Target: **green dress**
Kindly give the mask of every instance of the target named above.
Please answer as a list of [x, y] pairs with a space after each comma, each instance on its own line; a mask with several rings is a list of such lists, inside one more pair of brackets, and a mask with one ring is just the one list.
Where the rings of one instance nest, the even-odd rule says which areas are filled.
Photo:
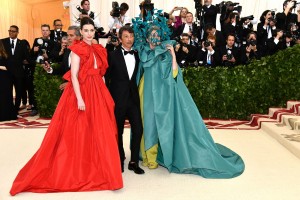
[[[144, 131], [143, 139], [141, 143], [141, 147], [143, 158], [143, 163], [147, 163], [151, 159], [156, 159], [156, 162], [165, 167], [171, 172], [178, 173], [195, 174], [207, 178], [233, 178], [243, 173], [245, 167], [242, 158], [237, 154], [224, 146], [215, 143], [204, 123], [200, 114], [188, 90], [183, 81], [182, 73], [180, 69], [174, 78], [172, 67], [172, 56], [164, 45], [169, 44], [174, 45], [175, 41], [165, 41], [151, 50], [148, 44], [142, 45], [136, 47], [139, 53], [140, 61], [140, 70], [138, 80], [142, 80], [139, 86], [140, 90]], [[153, 155], [148, 159], [147, 155]]]

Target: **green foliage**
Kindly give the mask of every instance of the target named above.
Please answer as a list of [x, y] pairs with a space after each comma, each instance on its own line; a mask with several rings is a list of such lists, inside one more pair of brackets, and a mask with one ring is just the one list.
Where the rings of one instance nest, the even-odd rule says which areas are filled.
[[274, 55], [265, 57], [260, 60], [253, 62], [246, 66], [242, 65], [232, 68], [223, 67], [209, 68], [200, 67], [196, 68], [190, 68], [184, 69], [184, 76], [185, 82], [195, 102], [204, 118], [235, 119], [247, 119], [251, 114], [258, 113], [267, 113], [269, 107], [284, 106], [288, 100], [300, 100], [300, 45], [278, 52]]
[[[36, 67], [34, 75], [35, 95], [36, 100], [40, 117], [52, 117], [56, 108], [58, 102], [62, 92], [59, 88], [60, 84], [63, 83], [61, 76], [57, 76], [49, 74], [43, 69], [41, 65], [37, 64]], [[60, 66], [57, 64], [51, 64], [52, 68], [56, 68]]]
[[[184, 69], [184, 76], [185, 82], [199, 109], [201, 114], [205, 118], [234, 119], [247, 119], [251, 114], [258, 113], [267, 113], [269, 107], [285, 106], [288, 100], [300, 100], [300, 45], [281, 51], [274, 55], [262, 58], [261, 60], [253, 62], [246, 66], [238, 66], [234, 68], [219, 67], [213, 68], [207, 68], [201, 67]], [[59, 86], [63, 81], [61, 77], [47, 74], [40, 65], [36, 66], [34, 81], [36, 101], [37, 101], [39, 112], [41, 117], [52, 117], [61, 94]], [[52, 67], [59, 67], [55, 63]]]

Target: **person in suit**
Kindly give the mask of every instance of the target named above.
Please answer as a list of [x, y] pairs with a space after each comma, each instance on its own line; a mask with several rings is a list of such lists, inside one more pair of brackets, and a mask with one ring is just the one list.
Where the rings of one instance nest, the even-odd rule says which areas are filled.
[[198, 51], [197, 58], [197, 60], [199, 64], [199, 66], [204, 66], [209, 68], [218, 66], [220, 63], [220, 56], [219, 49], [215, 47], [216, 41], [216, 40], [215, 36], [211, 35], [210, 34], [207, 38], [207, 40], [202, 42], [202, 49]]
[[201, 37], [200, 30], [197, 26], [198, 25], [194, 22], [194, 18], [192, 13], [190, 12], [189, 11], [186, 15], [186, 23], [184, 23], [177, 28], [175, 36], [179, 37], [182, 33], [187, 33], [191, 38], [191, 40], [194, 40], [196, 42], [200, 41]]
[[[65, 48], [62, 56], [62, 60], [61, 64], [59, 68], [52, 68], [50, 64], [46, 61], [44, 65], [43, 63], [42, 66], [47, 73], [54, 75], [59, 75], [63, 76], [66, 72], [70, 70], [70, 50], [68, 47], [76, 40], [80, 40], [81, 35], [80, 32], [80, 28], [76, 26], [71, 26], [68, 28], [67, 35], [67, 42], [68, 40], [67, 48]], [[60, 84], [60, 89], [63, 90], [64, 90], [65, 86], [66, 86], [67, 82]]]
[[221, 62], [223, 66], [232, 67], [238, 65], [240, 62], [240, 50], [239, 48], [234, 46], [235, 41], [235, 37], [233, 34], [229, 34], [227, 37], [226, 41], [226, 45], [225, 45], [220, 48]]
[[55, 19], [53, 22], [54, 29], [52, 30], [50, 30], [50, 40], [54, 41], [55, 42], [60, 42], [60, 41], [63, 36], [67, 36], [67, 34], [64, 30], [63, 32], [62, 29], [63, 25], [61, 20], [59, 19]]
[[118, 131], [118, 142], [120, 157], [122, 172], [124, 171], [124, 166], [125, 154], [123, 146], [123, 136], [124, 124], [126, 117], [128, 118], [131, 126], [132, 137], [131, 138], [131, 159], [128, 165], [128, 169], [133, 171], [137, 174], [144, 174], [144, 170], [139, 167], [139, 156], [140, 144], [143, 130], [140, 107], [140, 102], [138, 90], [136, 83], [136, 77], [138, 69], [139, 60], [138, 55], [132, 48], [134, 41], [134, 34], [133, 29], [129, 26], [125, 25], [119, 29], [119, 39], [122, 45], [114, 51], [108, 52], [108, 61], [109, 67], [106, 74], [106, 82], [115, 104], [115, 114]]
[[216, 37], [216, 42], [215, 46], [218, 48], [220, 48], [220, 47], [225, 45], [226, 43], [223, 35], [221, 31], [216, 30], [216, 27], [211, 23], [207, 23], [205, 27], [205, 31], [204, 35], [203, 40], [206, 40], [208, 36], [208, 35], [212, 35]]
[[216, 21], [217, 15], [219, 11], [217, 7], [213, 5], [212, 4], [212, 0], [204, 0], [203, 10], [204, 12], [203, 16], [204, 20], [204, 24], [202, 25], [206, 26], [205, 25], [210, 23], [214, 25], [215, 28], [216, 26]]
[[24, 62], [29, 58], [29, 54], [27, 53], [27, 49], [23, 42], [21, 42], [21, 40], [17, 38], [18, 36], [19, 30], [18, 26], [14, 25], [11, 25], [8, 31], [9, 33], [9, 37], [7, 38], [2, 39], [2, 42], [6, 51], [8, 55], [7, 62], [7, 69], [12, 75], [13, 80], [13, 84], [15, 88], [16, 97], [15, 100], [15, 108], [18, 112], [21, 101], [22, 94], [23, 92], [24, 80], [25, 72], [23, 66]]

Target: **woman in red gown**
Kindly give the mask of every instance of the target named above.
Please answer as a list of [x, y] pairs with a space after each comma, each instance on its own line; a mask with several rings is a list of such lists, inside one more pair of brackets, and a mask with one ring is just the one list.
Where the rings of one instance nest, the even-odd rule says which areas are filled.
[[18, 174], [12, 186], [10, 193], [12, 195], [22, 192], [35, 192], [39, 193], [56, 192], [90, 191], [99, 190], [116, 190], [123, 187], [122, 175], [120, 165], [117, 142], [117, 129], [114, 114], [114, 102], [103, 80], [103, 76], [108, 66], [107, 61], [107, 51], [100, 45], [92, 43], [95, 31], [93, 20], [84, 17], [81, 21], [81, 32], [84, 39], [69, 47], [72, 51], [71, 56], [71, 70], [63, 76], [70, 81], [67, 85], [62, 95], [40, 148]]

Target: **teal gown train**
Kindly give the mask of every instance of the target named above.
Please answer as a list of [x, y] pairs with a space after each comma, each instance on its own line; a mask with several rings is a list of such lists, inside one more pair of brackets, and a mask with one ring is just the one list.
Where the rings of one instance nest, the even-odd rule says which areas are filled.
[[148, 44], [141, 45], [136, 47], [139, 53], [140, 59], [140, 70], [138, 80], [140, 80], [141, 96], [142, 114], [144, 129], [143, 139], [141, 143], [141, 147], [142, 151], [153, 151], [153, 147], [157, 147], [153, 154], [157, 154], [156, 162], [168, 169], [170, 172], [188, 174], [195, 174], [207, 178], [232, 178], [238, 176], [243, 173], [245, 166], [241, 157], [233, 151], [222, 145], [215, 143], [204, 123], [200, 114], [183, 80], [182, 73], [179, 67], [176, 77], [173, 76], [172, 63], [172, 57], [164, 45], [169, 44], [174, 45], [174, 41], [165, 41], [151, 50]]

